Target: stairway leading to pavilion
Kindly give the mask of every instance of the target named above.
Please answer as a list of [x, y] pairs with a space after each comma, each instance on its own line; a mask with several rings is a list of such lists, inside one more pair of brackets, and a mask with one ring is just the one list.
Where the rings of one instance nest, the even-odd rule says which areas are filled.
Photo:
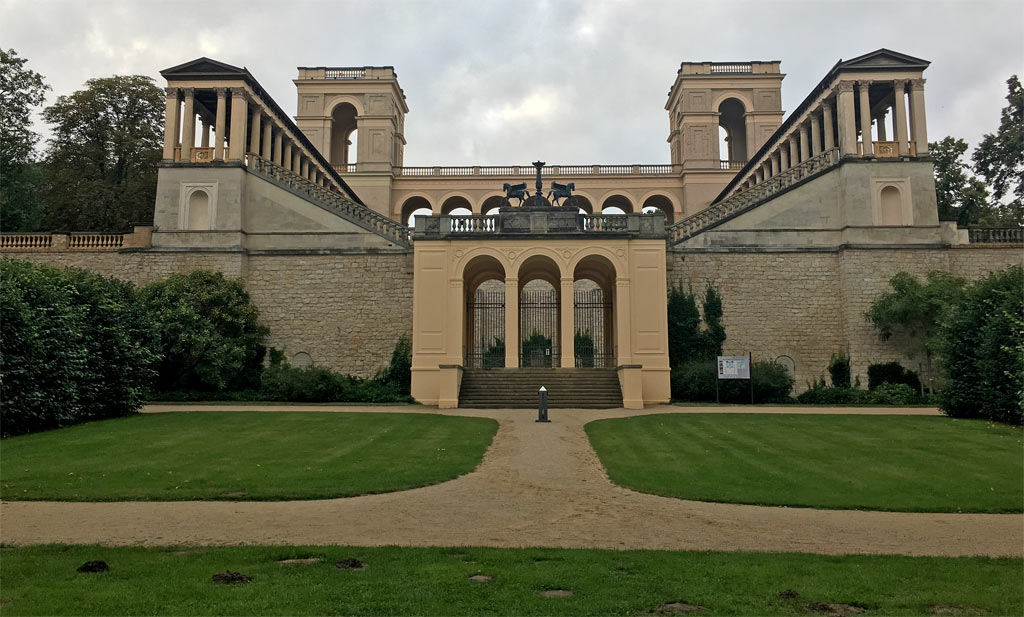
[[497, 368], [493, 369], [465, 369], [459, 396], [459, 408], [522, 408], [537, 409], [538, 391], [541, 385], [548, 389], [550, 408], [617, 408], [623, 405], [621, 390], [616, 370], [596, 368], [568, 369], [510, 369]]

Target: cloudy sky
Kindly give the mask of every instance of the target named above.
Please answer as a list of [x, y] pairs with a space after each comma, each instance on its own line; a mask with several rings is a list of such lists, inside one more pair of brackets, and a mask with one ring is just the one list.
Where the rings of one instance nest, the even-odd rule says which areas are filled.
[[954, 135], [974, 143], [997, 127], [1009, 75], [1024, 72], [1024, 2], [1020, 0], [813, 1], [551, 0], [429, 0], [297, 1], [0, 0], [0, 46], [15, 49], [53, 88], [49, 101], [78, 89], [90, 77], [135, 73], [152, 76], [163, 87], [158, 71], [204, 55], [235, 65], [246, 66], [287, 112], [294, 113], [296, 66], [394, 65], [408, 100], [406, 165], [523, 164], [538, 158], [554, 163], [668, 163], [666, 95], [681, 61], [782, 60], [784, 109], [792, 110], [836, 61], [885, 47], [932, 61], [925, 74], [929, 138]]

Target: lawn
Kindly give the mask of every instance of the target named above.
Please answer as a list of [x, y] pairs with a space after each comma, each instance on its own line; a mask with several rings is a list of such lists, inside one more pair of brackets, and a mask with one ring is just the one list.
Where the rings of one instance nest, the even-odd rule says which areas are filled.
[[823, 508], [935, 512], [1021, 512], [1024, 508], [1024, 451], [1021, 427], [937, 417], [833, 415], [669, 414], [594, 421], [584, 427], [612, 482], [641, 492], [702, 501]]
[[[724, 553], [544, 549], [299, 547], [136, 548], [42, 546], [2, 548], [0, 570], [4, 583], [0, 595], [4, 615], [524, 615], [655, 615], [667, 603], [684, 603], [707, 608], [698, 615], [825, 615], [807, 606], [813, 603], [846, 604], [884, 615], [973, 614], [1020, 615], [1024, 609], [1020, 559], [902, 557], [898, 556], [826, 556], [803, 554]], [[253, 582], [233, 586], [212, 584], [211, 575], [228, 570], [249, 575]], [[88, 560], [105, 560], [111, 569], [106, 573], [79, 574], [75, 569]], [[348, 556], [363, 561], [365, 570], [337, 570], [331, 565]], [[281, 565], [283, 558], [321, 558], [320, 562]], [[572, 597], [542, 597], [541, 592], [556, 589], [572, 591]], [[472, 582], [468, 577], [479, 574], [494, 577], [488, 582]], [[796, 592], [796, 597], [779, 596], [784, 589]]]
[[0, 448], [0, 494], [4, 500], [63, 500], [86, 501], [147, 500], [272, 500], [332, 498], [401, 490], [443, 482], [469, 472], [479, 464], [497, 429], [496, 420], [420, 414], [221, 412], [191, 412], [141, 415], [91, 423], [3, 440]]

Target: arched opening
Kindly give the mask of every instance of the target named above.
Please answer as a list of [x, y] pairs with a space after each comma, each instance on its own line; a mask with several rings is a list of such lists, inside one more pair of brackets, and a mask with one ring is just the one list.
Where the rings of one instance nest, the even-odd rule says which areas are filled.
[[204, 190], [200, 189], [196, 189], [188, 197], [187, 230], [207, 230], [212, 229], [210, 218], [210, 201], [209, 194]]
[[481, 208], [481, 213], [487, 216], [496, 216], [499, 212], [503, 199], [501, 196], [492, 196], [483, 201]]
[[428, 216], [432, 215], [432, 211], [431, 204], [423, 197], [417, 195], [406, 200], [402, 207], [401, 218], [401, 222], [410, 227], [415, 227], [415, 218], [418, 216]]
[[615, 366], [614, 319], [614, 305], [615, 275], [614, 267], [605, 257], [594, 255], [582, 259], [574, 270], [574, 343], [573, 347], [575, 358], [574, 366], [578, 368], [610, 368]]
[[642, 213], [647, 214], [659, 211], [665, 215], [665, 222], [666, 226], [671, 225], [674, 219], [674, 208], [670, 199], [663, 195], [652, 195], [643, 202]]
[[442, 205], [441, 211], [442, 215], [472, 215], [471, 205], [468, 200], [460, 196], [453, 196], [445, 200]]
[[349, 103], [341, 103], [334, 107], [331, 114], [331, 144], [330, 161], [333, 166], [345, 166], [356, 163], [356, 150], [354, 146], [356, 138], [357, 119], [358, 113], [355, 107]]
[[593, 205], [587, 197], [580, 195], [574, 195], [570, 203], [578, 208], [581, 214], [589, 215], [593, 215]]
[[560, 366], [560, 325], [561, 321], [560, 306], [560, 277], [558, 265], [548, 257], [539, 255], [528, 258], [519, 269], [519, 366], [525, 368], [550, 368]]
[[626, 197], [622, 195], [613, 195], [604, 200], [602, 207], [602, 214], [629, 214], [633, 212], [633, 207], [631, 201]]
[[881, 190], [880, 200], [881, 218], [881, 225], [886, 226], [895, 226], [903, 224], [901, 194], [899, 188], [890, 185], [885, 187]]
[[746, 130], [745, 119], [746, 111], [742, 102], [734, 98], [728, 98], [719, 105], [719, 127], [724, 130], [725, 149], [720, 149], [720, 157], [724, 160], [731, 162], [746, 162], [748, 158], [746, 143]]
[[499, 368], [505, 366], [505, 274], [504, 269], [498, 260], [489, 256], [482, 256], [472, 259], [467, 265], [463, 274], [466, 306], [465, 319], [465, 366], [475, 368]]

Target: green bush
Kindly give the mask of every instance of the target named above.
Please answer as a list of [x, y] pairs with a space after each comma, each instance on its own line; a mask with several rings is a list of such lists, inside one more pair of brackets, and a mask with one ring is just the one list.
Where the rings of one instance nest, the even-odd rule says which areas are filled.
[[904, 384], [908, 386], [917, 393], [921, 392], [921, 383], [919, 377], [916, 372], [906, 369], [898, 362], [890, 362], [869, 365], [867, 372], [868, 376], [868, 386], [869, 390], [873, 390], [883, 384]]
[[[686, 363], [672, 370], [671, 377], [672, 398], [676, 400], [696, 402], [716, 402], [717, 362], [702, 360]], [[752, 366], [754, 404], [777, 403], [785, 403], [791, 400], [789, 396], [794, 383], [793, 379], [782, 365], [772, 362], [755, 362]], [[751, 394], [751, 382], [747, 380], [721, 380], [717, 383], [719, 400], [724, 403], [749, 403]]]
[[576, 331], [574, 338], [574, 353], [576, 357], [578, 366], [582, 368], [593, 368], [595, 363], [595, 351], [593, 338], [589, 331]]
[[155, 322], [161, 356], [156, 387], [157, 391], [190, 390], [204, 392], [258, 388], [265, 349], [262, 342], [269, 330], [258, 323], [258, 310], [251, 302], [241, 281], [228, 279], [220, 273], [198, 270], [187, 274], [178, 274], [145, 286], [140, 292], [141, 300]]
[[403, 334], [396, 343], [389, 365], [386, 371], [386, 382], [395, 388], [399, 394], [409, 395], [411, 387], [411, 374], [412, 352], [411, 337], [407, 334]]
[[60, 427], [87, 420], [127, 415], [138, 411], [144, 393], [154, 375], [152, 368], [156, 360], [150, 324], [130, 284], [73, 269], [64, 270], [7, 259], [0, 261], [0, 384], [3, 398], [0, 419], [4, 436]]
[[1012, 266], [977, 281], [966, 288], [960, 302], [951, 308], [939, 331], [940, 351], [947, 376], [947, 383], [940, 393], [940, 408], [952, 417], [973, 417], [1017, 424], [1024, 422], [1024, 288], [1024, 267]]
[[487, 348], [484, 352], [483, 359], [483, 364], [484, 368], [496, 368], [505, 366], [505, 340], [495, 337], [494, 341]]
[[919, 393], [906, 384], [883, 383], [876, 388], [864, 394], [864, 401], [871, 404], [882, 405], [905, 405], [918, 404], [920, 401]]
[[833, 387], [847, 389], [851, 388], [851, 375], [850, 360], [843, 350], [832, 355], [828, 369]]
[[827, 385], [823, 376], [809, 384], [809, 388], [797, 396], [797, 401], [802, 404], [817, 405], [840, 405], [861, 404], [865, 403], [865, 396], [864, 391], [849, 387], [836, 387]]

